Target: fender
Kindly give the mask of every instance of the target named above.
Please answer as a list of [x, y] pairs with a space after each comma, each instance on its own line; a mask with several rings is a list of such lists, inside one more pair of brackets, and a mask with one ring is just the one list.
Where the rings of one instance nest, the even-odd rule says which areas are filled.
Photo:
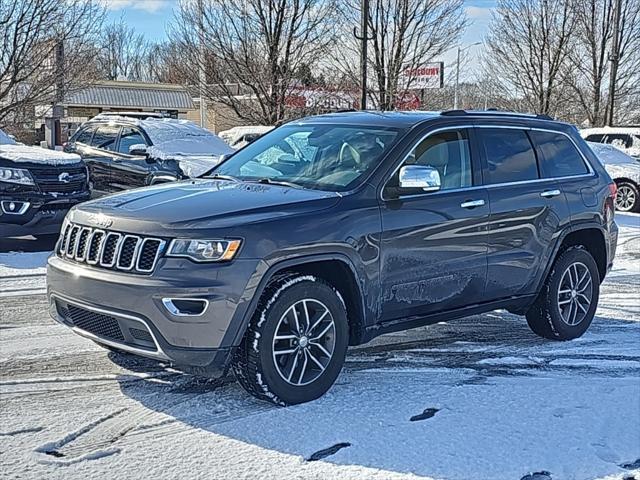
[[262, 295], [268, 284], [277, 274], [286, 270], [306, 264], [320, 261], [335, 260], [342, 262], [349, 268], [356, 281], [358, 292], [358, 298], [356, 302], [360, 319], [364, 321], [366, 309], [361, 284], [357, 279], [360, 278], [353, 262], [347, 255], [340, 253], [321, 253], [310, 255], [304, 255], [280, 261], [270, 266], [263, 274], [247, 307], [241, 317], [233, 319], [232, 323], [240, 322], [236, 327], [229, 330], [235, 333], [229, 343], [223, 340], [223, 345], [229, 345], [236, 346], [240, 344], [253, 314]]
[[561, 246], [568, 235], [581, 230], [592, 229], [596, 229], [601, 232], [606, 246], [606, 237], [604, 227], [596, 222], [582, 222], [578, 224], [572, 224], [567, 227], [557, 239], [552, 251], [551, 259], [546, 266], [539, 280], [538, 285], [537, 292], [539, 292], [549, 274], [553, 264], [558, 255]]

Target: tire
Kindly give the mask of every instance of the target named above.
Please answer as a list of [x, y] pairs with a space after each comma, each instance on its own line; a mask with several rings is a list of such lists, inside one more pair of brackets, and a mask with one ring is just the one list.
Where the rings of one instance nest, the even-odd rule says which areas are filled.
[[614, 202], [616, 210], [624, 212], [640, 212], [640, 193], [638, 185], [630, 181], [617, 181], [617, 194]]
[[533, 332], [542, 337], [554, 340], [570, 340], [579, 337], [585, 333], [592, 321], [596, 310], [599, 297], [600, 278], [598, 268], [591, 254], [581, 246], [573, 246], [561, 253], [557, 259], [535, 302], [525, 315], [529, 326]]
[[235, 353], [232, 362], [232, 369], [236, 378], [244, 389], [255, 397], [280, 405], [289, 405], [303, 403], [319, 398], [333, 385], [342, 368], [348, 345], [348, 325], [346, 309], [342, 298], [335, 288], [324, 281], [311, 275], [294, 274], [281, 276], [273, 280], [267, 287], [250, 322], [241, 345]]

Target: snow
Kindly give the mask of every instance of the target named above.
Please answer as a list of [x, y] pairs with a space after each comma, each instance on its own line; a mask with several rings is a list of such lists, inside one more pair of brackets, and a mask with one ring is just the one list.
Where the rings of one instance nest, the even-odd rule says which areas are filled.
[[[48, 319], [45, 295], [0, 298], [0, 414], [1, 470], [3, 478], [75, 480], [88, 478], [345, 479], [519, 480], [525, 478], [564, 480], [620, 480], [640, 475], [640, 241], [640, 215], [615, 214], [620, 228], [619, 248], [613, 271], [603, 285], [599, 309], [590, 330], [581, 338], [570, 342], [550, 342], [532, 335], [522, 317], [499, 311], [380, 337], [366, 345], [351, 349], [343, 372], [326, 396], [306, 404], [282, 408], [251, 398], [232, 379], [208, 380], [184, 374], [167, 365], [131, 356], [111, 353]], [[0, 265], [12, 272], [40, 268], [42, 258], [21, 254], [0, 254]]]
[[587, 142], [590, 147], [604, 166], [605, 169], [612, 179], [631, 179], [640, 185], [640, 161], [633, 158], [617, 148], [613, 146], [591, 142]]
[[0, 142], [0, 158], [16, 162], [42, 163], [52, 165], [64, 165], [77, 163], [81, 161], [80, 155], [72, 154], [60, 151], [46, 149], [39, 147], [30, 146], [15, 144], [4, 144]]
[[113, 121], [125, 121], [141, 127], [148, 135], [153, 145], [147, 147], [147, 153], [154, 158], [164, 160], [176, 160], [184, 174], [189, 177], [194, 177], [204, 174], [218, 164], [222, 155], [235, 152], [222, 139], [205, 129], [190, 121], [182, 119], [162, 118], [138, 119], [127, 117], [110, 116], [101, 118]]

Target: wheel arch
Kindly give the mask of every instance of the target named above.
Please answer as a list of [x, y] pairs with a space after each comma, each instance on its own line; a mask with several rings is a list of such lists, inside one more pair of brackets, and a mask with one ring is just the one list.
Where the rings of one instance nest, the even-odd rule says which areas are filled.
[[314, 275], [330, 284], [338, 293], [345, 305], [349, 324], [349, 345], [356, 345], [362, 342], [365, 329], [365, 311], [364, 297], [361, 285], [357, 280], [359, 276], [353, 263], [348, 256], [337, 253], [298, 257], [281, 261], [271, 266], [264, 274], [247, 309], [244, 314], [242, 324], [237, 333], [233, 344], [237, 345], [242, 339], [261, 298], [270, 282], [279, 275]]
[[607, 249], [604, 231], [600, 225], [589, 223], [575, 227], [565, 232], [558, 244], [558, 247], [553, 257], [553, 261], [548, 265], [543, 279], [546, 280], [552, 265], [561, 254], [569, 248], [576, 246], [581, 246], [585, 248], [595, 260], [597, 266], [601, 282], [607, 273]]

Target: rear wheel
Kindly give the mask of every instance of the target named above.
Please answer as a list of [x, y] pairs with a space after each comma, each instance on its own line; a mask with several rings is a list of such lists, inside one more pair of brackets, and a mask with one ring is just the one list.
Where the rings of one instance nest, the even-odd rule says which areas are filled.
[[617, 210], [625, 212], [636, 212], [640, 211], [640, 193], [637, 185], [629, 181], [621, 181], [617, 183], [617, 192], [615, 200], [615, 206]]
[[238, 381], [248, 392], [257, 397], [278, 404], [297, 404], [313, 400], [324, 394], [332, 385], [341, 371], [348, 344], [348, 329], [346, 309], [337, 291], [331, 285], [311, 275], [292, 275], [278, 278], [268, 286], [253, 317], [240, 347], [234, 356], [232, 368]]
[[579, 337], [588, 329], [594, 316], [599, 297], [600, 276], [595, 261], [588, 251], [581, 247], [571, 247], [562, 253], [557, 259], [541, 291], [534, 304], [526, 314], [527, 321], [531, 329], [537, 334], [545, 338], [557, 340], [568, 340]]

